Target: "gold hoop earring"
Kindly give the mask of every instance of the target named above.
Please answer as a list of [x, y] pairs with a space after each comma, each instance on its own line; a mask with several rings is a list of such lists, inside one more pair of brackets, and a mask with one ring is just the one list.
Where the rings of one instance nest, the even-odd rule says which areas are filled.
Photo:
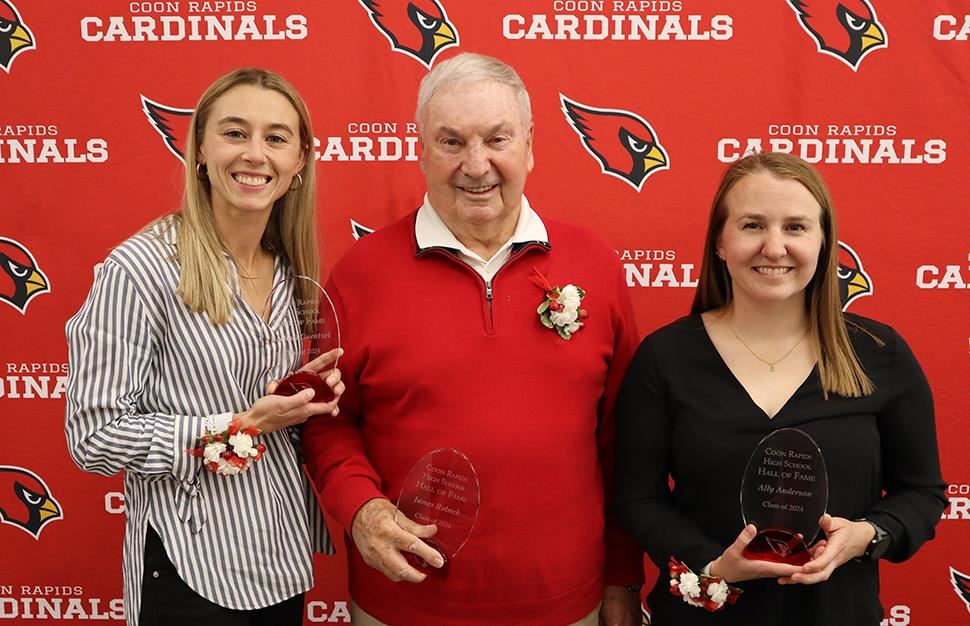
[[296, 180], [291, 180], [291, 184], [288, 190], [297, 190], [303, 187], [303, 179], [301, 174], [297, 173], [294, 178]]
[[205, 163], [197, 163], [196, 170], [196, 175], [198, 179], [204, 181], [208, 179], [207, 167]]

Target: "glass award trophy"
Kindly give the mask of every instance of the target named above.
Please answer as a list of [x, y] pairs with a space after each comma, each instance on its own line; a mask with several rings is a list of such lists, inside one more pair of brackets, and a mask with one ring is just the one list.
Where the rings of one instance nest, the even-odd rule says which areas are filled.
[[744, 556], [751, 559], [801, 565], [812, 559], [808, 550], [819, 532], [821, 519], [826, 510], [828, 495], [828, 479], [824, 458], [816, 442], [806, 432], [793, 428], [784, 428], [773, 432], [762, 439], [749, 459], [741, 484], [741, 508], [745, 524], [753, 524], [758, 530], [758, 534], [744, 550]]
[[405, 553], [412, 565], [427, 573], [447, 577], [448, 565], [466, 543], [476, 523], [480, 501], [479, 484], [475, 468], [464, 454], [452, 448], [439, 448], [424, 455], [413, 467], [403, 482], [397, 504], [399, 513], [422, 525], [437, 524], [437, 533], [424, 541], [442, 555], [445, 564], [441, 569], [431, 567], [421, 559], [410, 553]]
[[[310, 387], [316, 391], [312, 402], [330, 402], [335, 396], [325, 381], [326, 373], [337, 367], [337, 360], [324, 364], [320, 370], [313, 368], [312, 361], [325, 353], [340, 346], [340, 333], [337, 315], [332, 301], [322, 286], [312, 278], [296, 275], [274, 288], [290, 290], [294, 316], [289, 314], [286, 323], [289, 331], [284, 339], [284, 355], [291, 370], [278, 384], [273, 394], [291, 396]], [[270, 293], [271, 301], [274, 295]]]

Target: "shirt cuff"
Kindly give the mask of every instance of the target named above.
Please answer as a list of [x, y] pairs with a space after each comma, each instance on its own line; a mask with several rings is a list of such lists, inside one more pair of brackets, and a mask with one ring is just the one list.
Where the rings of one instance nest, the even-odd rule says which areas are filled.
[[174, 443], [175, 451], [173, 470], [175, 477], [184, 482], [190, 483], [194, 481], [201, 466], [196, 458], [185, 453], [187, 450], [195, 446], [199, 438], [210, 433], [221, 433], [227, 430], [233, 415], [232, 411], [219, 414], [205, 416], [199, 421], [197, 417], [183, 417], [176, 420], [176, 434]]
[[339, 488], [332, 485], [323, 490], [323, 500], [324, 508], [330, 514], [350, 533], [352, 529], [354, 519], [358, 510], [368, 501], [377, 498], [391, 499], [382, 493], [370, 479], [362, 476], [356, 476], [339, 481], [331, 481], [339, 484]]
[[211, 426], [211, 432], [221, 433], [228, 429], [229, 425], [234, 413], [230, 412], [220, 414], [206, 417], [206, 421], [208, 422], [207, 426]]

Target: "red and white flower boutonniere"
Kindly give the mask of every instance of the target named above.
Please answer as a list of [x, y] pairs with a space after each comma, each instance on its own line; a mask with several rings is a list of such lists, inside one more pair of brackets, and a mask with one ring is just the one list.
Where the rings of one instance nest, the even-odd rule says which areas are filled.
[[240, 418], [234, 418], [229, 424], [228, 429], [220, 433], [208, 432], [197, 440], [195, 448], [185, 451], [191, 455], [203, 459], [205, 467], [210, 471], [225, 476], [238, 474], [248, 469], [251, 464], [260, 460], [266, 449], [265, 443], [254, 444], [253, 438], [259, 434], [260, 430], [252, 426], [243, 428]]
[[544, 291], [545, 299], [537, 309], [540, 321], [544, 326], [557, 332], [562, 339], [569, 340], [572, 334], [584, 326], [584, 320], [588, 318], [588, 314], [585, 310], [580, 308], [581, 302], [587, 293], [580, 287], [569, 283], [563, 287], [551, 285], [538, 269], [533, 266], [533, 274], [529, 279]]
[[739, 588], [729, 586], [722, 578], [703, 574], [697, 575], [687, 566], [671, 556], [668, 564], [670, 579], [670, 590], [673, 595], [682, 597], [685, 602], [693, 606], [701, 607], [710, 612], [719, 610], [726, 604], [734, 604], [742, 592]]

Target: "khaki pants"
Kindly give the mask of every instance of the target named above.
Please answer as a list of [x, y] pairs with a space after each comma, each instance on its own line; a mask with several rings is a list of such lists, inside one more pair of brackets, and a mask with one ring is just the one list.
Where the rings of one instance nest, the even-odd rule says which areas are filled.
[[[388, 626], [379, 621], [366, 613], [351, 599], [351, 623], [355, 626]], [[590, 614], [578, 621], [567, 626], [598, 626], [599, 622], [599, 614], [600, 606], [598, 605]]]

